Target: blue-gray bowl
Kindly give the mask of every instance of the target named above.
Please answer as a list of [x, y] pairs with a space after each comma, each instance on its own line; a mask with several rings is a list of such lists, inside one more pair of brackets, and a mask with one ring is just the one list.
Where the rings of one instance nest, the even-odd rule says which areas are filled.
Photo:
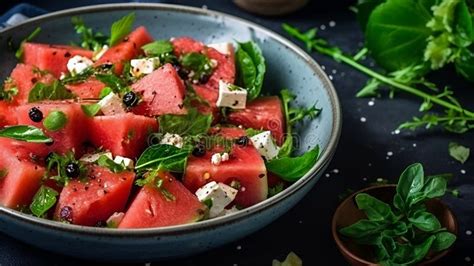
[[235, 40], [245, 41], [251, 39], [258, 43], [262, 49], [267, 63], [267, 73], [264, 85], [265, 93], [277, 94], [281, 88], [289, 88], [298, 96], [297, 103], [301, 105], [310, 106], [316, 102], [318, 107], [323, 109], [321, 116], [297, 129], [301, 144], [298, 151], [302, 152], [318, 144], [322, 149], [320, 159], [305, 176], [277, 195], [249, 208], [227, 216], [192, 224], [158, 228], [123, 230], [70, 225], [37, 218], [0, 206], [0, 231], [20, 240], [43, 249], [83, 258], [103, 260], [138, 261], [165, 259], [186, 256], [204, 251], [244, 237], [266, 226], [293, 207], [315, 184], [331, 160], [336, 149], [341, 127], [341, 111], [336, 92], [327, 76], [310, 56], [286, 39], [256, 24], [222, 13], [201, 9], [174, 5], [129, 3], [92, 6], [61, 11], [35, 18], [17, 26], [0, 31], [0, 77], [5, 79], [16, 63], [13, 53], [9, 51], [7, 42], [11, 37], [16, 44], [40, 25], [43, 32], [35, 41], [50, 43], [66, 43], [78, 39], [70, 22], [72, 16], [81, 15], [88, 25], [92, 25], [102, 32], [107, 32], [111, 23], [120, 17], [132, 11], [136, 12], [136, 26], [144, 24], [157, 40], [176, 36], [187, 35], [208, 43]]

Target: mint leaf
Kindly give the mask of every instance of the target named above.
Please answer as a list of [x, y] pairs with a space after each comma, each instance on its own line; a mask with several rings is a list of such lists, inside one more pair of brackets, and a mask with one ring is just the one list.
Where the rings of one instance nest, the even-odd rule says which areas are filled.
[[115, 173], [119, 173], [125, 171], [126, 169], [126, 168], [123, 164], [119, 164], [114, 161], [108, 157], [104, 155], [101, 155], [97, 161], [97, 164], [100, 166], [108, 168], [111, 171]]
[[81, 44], [80, 46], [86, 49], [96, 51], [100, 50], [103, 46], [103, 45], [107, 44], [108, 37], [99, 32], [94, 32], [91, 27], [87, 27], [81, 17], [76, 16], [72, 17], [71, 21], [77, 34], [79, 34], [81, 39]]
[[157, 144], [149, 147], [143, 152], [139, 158], [136, 163], [135, 169], [140, 170], [146, 170], [144, 169], [153, 170], [158, 170], [162, 169], [174, 172], [178, 172], [180, 173], [184, 172], [185, 167], [189, 153], [189, 151], [184, 149], [180, 149], [174, 146], [165, 144]]
[[207, 133], [211, 125], [213, 119], [212, 114], [205, 115], [198, 112], [196, 108], [189, 108], [187, 115], [171, 115], [169, 114], [160, 116], [158, 119], [159, 120], [160, 130], [165, 133], [169, 133], [176, 134], [183, 136], [194, 136]]
[[292, 182], [296, 181], [307, 173], [314, 165], [318, 159], [319, 155], [319, 146], [316, 147], [308, 151], [302, 155], [297, 157], [285, 157], [272, 160], [266, 163], [267, 170], [277, 175], [281, 178], [287, 181]]
[[94, 117], [101, 109], [101, 106], [99, 104], [95, 103], [96, 104], [85, 105], [81, 105], [81, 108], [86, 115], [90, 117]]
[[470, 149], [466, 147], [454, 142], [450, 142], [449, 145], [449, 154], [450, 156], [463, 164], [466, 162], [470, 155]]
[[167, 40], [160, 40], [149, 43], [141, 47], [143, 51], [144, 51], [146, 56], [160, 56], [160, 55], [173, 52], [173, 46], [171, 42]]
[[35, 143], [51, 143], [53, 140], [49, 137], [46, 136], [42, 130], [33, 126], [23, 125], [19, 125], [15, 126], [11, 126], [3, 128], [0, 132], [0, 137], [4, 137], [22, 141], [30, 142]]
[[132, 28], [135, 18], [135, 13], [131, 13], [123, 17], [119, 20], [113, 23], [111, 27], [109, 46], [113, 46], [116, 44], [127, 35], [131, 32]]
[[30, 103], [47, 100], [60, 100], [71, 99], [75, 98], [75, 95], [65, 88], [63, 84], [58, 81], [54, 81], [51, 85], [47, 85], [43, 83], [36, 83], [35, 85], [29, 93], [28, 98], [28, 102]]
[[61, 111], [51, 111], [44, 120], [43, 122], [43, 126], [47, 129], [51, 131], [57, 131], [63, 128], [64, 128], [68, 121], [67, 117], [65, 113]]
[[22, 59], [24, 52], [24, 46], [23, 48], [24, 43], [29, 42], [35, 38], [40, 34], [42, 28], [38, 27], [36, 29], [21, 42], [18, 50], [16, 51], [15, 56], [18, 60], [22, 60]]
[[[109, 74], [96, 74], [95, 76], [98, 80], [107, 85], [109, 89], [110, 89], [115, 93], [124, 93], [130, 90], [129, 89], [129, 88], [124, 80], [117, 76], [111, 73]], [[108, 88], [107, 87], [103, 89], [104, 90]], [[102, 95], [103, 90], [101, 94]]]
[[54, 206], [57, 200], [58, 192], [51, 188], [42, 185], [33, 198], [32, 202], [30, 205], [30, 209], [33, 214], [38, 217], [43, 217], [44, 214], [50, 209]]

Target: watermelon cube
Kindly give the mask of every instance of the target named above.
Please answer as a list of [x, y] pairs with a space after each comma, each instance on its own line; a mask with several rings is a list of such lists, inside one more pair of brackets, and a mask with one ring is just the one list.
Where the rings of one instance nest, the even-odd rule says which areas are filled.
[[79, 98], [82, 99], [99, 98], [100, 93], [105, 86], [106, 88], [105, 84], [94, 78], [90, 78], [80, 83], [66, 85], [67, 90], [68, 89]]
[[[164, 180], [160, 189], [152, 185], [145, 185], [139, 192], [126, 212], [118, 228], [141, 228], [160, 227], [190, 223], [200, 220], [204, 215], [206, 211], [206, 207], [197, 199], [197, 197], [184, 187], [181, 182], [177, 181], [173, 176], [167, 173], [160, 173], [158, 177]], [[154, 184], [157, 182], [151, 182]]]
[[13, 84], [18, 90], [18, 94], [14, 98], [14, 102], [21, 104], [27, 103], [29, 94], [34, 85], [39, 82], [50, 85], [49, 84], [53, 83], [56, 78], [50, 74], [47, 73], [45, 74], [40, 73], [35, 66], [22, 64], [20, 63], [14, 68], [10, 76], [12, 78]]
[[82, 57], [92, 58], [94, 52], [80, 48], [64, 45], [58, 45], [34, 43], [23, 43], [24, 54], [23, 61], [26, 64], [35, 66], [42, 70], [48, 71], [57, 78], [61, 77], [61, 73], [68, 73], [67, 64], [69, 59], [77, 55], [84, 56]]
[[141, 97], [141, 101], [139, 105], [133, 108], [133, 112], [141, 115], [154, 116], [166, 114], [186, 114], [187, 110], [184, 106], [185, 89], [184, 84], [178, 75], [174, 67], [170, 64], [166, 64], [159, 68], [132, 85], [132, 89]]
[[[84, 152], [84, 142], [86, 141], [87, 129], [86, 129], [88, 117], [84, 113], [79, 103], [64, 101], [48, 102], [27, 104], [17, 107], [16, 111], [16, 115], [18, 118], [18, 124], [25, 125], [32, 125], [44, 129], [46, 135], [50, 136], [53, 140], [52, 144], [25, 143], [25, 145], [32, 147], [47, 147], [47, 150], [63, 154], [71, 150], [76, 153], [77, 156], [81, 156]], [[34, 107], [38, 108], [43, 113], [43, 117], [46, 118], [51, 111], [61, 111], [66, 115], [67, 121], [65, 125], [62, 129], [55, 131], [50, 131], [44, 128], [42, 121], [40, 122], [33, 122], [29, 116], [29, 110]]]
[[107, 50], [104, 54], [95, 64], [95, 66], [99, 66], [105, 64], [112, 64], [115, 66], [115, 70], [116, 74], [121, 74], [123, 70], [124, 63], [130, 60], [139, 56], [142, 52], [141, 47], [144, 45], [153, 41], [153, 39], [146, 29], [146, 28], [142, 26], [137, 28], [131, 33], [123, 39], [123, 41]]
[[4, 126], [11, 125], [16, 125], [17, 123], [17, 117], [14, 115], [12, 115], [12, 111], [13, 111], [15, 107], [10, 103], [6, 101], [0, 101], [0, 128], [3, 128]]
[[89, 123], [89, 139], [94, 146], [100, 147], [113, 153], [115, 156], [118, 155], [130, 158], [137, 158], [147, 146], [147, 140], [150, 133], [158, 131], [158, 124], [156, 119], [129, 113], [110, 116], [95, 116]]
[[172, 42], [174, 49], [173, 53], [178, 57], [184, 54], [189, 53], [193, 53], [191, 52], [197, 53], [201, 52], [205, 47], [203, 43], [193, 39], [193, 38], [184, 36], [186, 37], [183, 37], [173, 38], [171, 42]]
[[[225, 149], [221, 146], [216, 146], [202, 156], [198, 157], [192, 155], [189, 159], [183, 179], [184, 185], [193, 192], [207, 183], [212, 181], [221, 182], [239, 189], [234, 203], [242, 207], [247, 207], [253, 205], [266, 199], [268, 191], [267, 178], [267, 172], [264, 162], [259, 153], [254, 146], [249, 143], [244, 146], [234, 144], [230, 153], [230, 159], [217, 165], [211, 164], [211, 158], [214, 153], [222, 153]], [[244, 133], [241, 129], [222, 129], [217, 133], [225, 137], [229, 137], [234, 138]]]
[[246, 128], [252, 128], [260, 130], [270, 130], [277, 143], [280, 145], [284, 142], [284, 128], [285, 124], [282, 106], [280, 99], [276, 96], [270, 96], [268, 97], [261, 97], [247, 104], [247, 109], [230, 112], [227, 118], [229, 123], [236, 125], [241, 125]]
[[9, 140], [1, 139], [2, 147], [0, 151], [0, 205], [11, 208], [17, 209], [30, 204], [33, 197], [40, 186], [42, 178], [45, 173], [45, 169], [35, 164], [26, 158], [21, 158], [18, 154], [14, 146], [5, 145]]
[[107, 168], [96, 166], [90, 166], [87, 175], [88, 181], [72, 180], [66, 185], [61, 192], [54, 215], [54, 220], [65, 221], [75, 224], [92, 226], [107, 220], [114, 212], [119, 212], [123, 211], [127, 202], [133, 183], [135, 175], [132, 171], [126, 171], [118, 173], [113, 173]]

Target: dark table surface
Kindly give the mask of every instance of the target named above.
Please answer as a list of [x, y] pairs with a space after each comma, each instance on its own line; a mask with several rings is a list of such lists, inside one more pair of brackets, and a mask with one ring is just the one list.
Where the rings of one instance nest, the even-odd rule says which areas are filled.
[[[358, 99], [353, 96], [365, 84], [367, 77], [324, 56], [313, 54], [314, 58], [323, 66], [328, 74], [332, 76], [342, 104], [343, 114], [343, 126], [342, 135], [335, 157], [328, 170], [314, 188], [296, 207], [267, 227], [248, 237], [201, 255], [175, 261], [152, 263], [152, 265], [204, 265], [208, 266], [239, 265], [271, 265], [272, 259], [277, 258], [281, 260], [292, 250], [303, 259], [304, 265], [346, 265], [331, 237], [330, 228], [331, 219], [342, 195], [347, 194], [348, 189], [356, 190], [364, 187], [382, 177], [391, 180], [396, 180], [400, 172], [408, 165], [414, 162], [422, 162], [427, 173], [454, 173], [454, 178], [449, 185], [460, 190], [461, 197], [446, 196], [445, 200], [454, 211], [459, 221], [460, 229], [458, 240], [452, 253], [442, 261], [440, 265], [473, 265], [470, 257], [474, 262], [474, 236], [468, 233], [474, 230], [474, 157], [463, 165], [448, 156], [448, 143], [452, 140], [474, 149], [474, 134], [455, 135], [440, 131], [426, 132], [403, 132], [396, 134], [393, 130], [401, 123], [418, 114], [419, 101], [399, 94], [394, 100], [386, 97], [372, 99]], [[211, 9], [239, 16], [262, 25], [282, 34], [280, 23], [285, 22], [304, 28], [315, 26], [320, 28], [320, 35], [349, 52], [355, 52], [362, 46], [363, 36], [352, 13], [348, 9], [350, 2], [338, 0], [322, 6], [321, 1], [313, 1], [302, 10], [290, 15], [276, 18], [261, 17], [249, 14], [239, 9], [230, 1], [189, 1], [179, 0], [162, 2], [196, 6], [200, 7], [204, 5]], [[0, 234], [0, 265], [89, 265], [98, 263], [83, 261], [54, 254], [37, 249]], [[451, 84], [456, 93], [465, 105], [474, 109], [474, 100], [473, 85], [464, 82], [454, 74], [454, 70], [448, 70], [433, 75], [432, 79], [442, 84]], [[81, 5], [91, 4], [99, 1], [50, 1], [38, 0], [29, 2], [51, 11]], [[16, 2], [1, 3], [0, 14]], [[370, 100], [376, 104], [369, 105]]]

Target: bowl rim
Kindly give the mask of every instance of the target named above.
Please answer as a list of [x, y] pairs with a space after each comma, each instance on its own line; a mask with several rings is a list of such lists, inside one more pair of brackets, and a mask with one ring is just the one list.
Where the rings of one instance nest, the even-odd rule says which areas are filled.
[[107, 11], [134, 10], [160, 10], [190, 14], [236, 21], [250, 28], [255, 29], [287, 47], [306, 62], [307, 66], [311, 68], [318, 76], [328, 94], [333, 115], [333, 121], [330, 138], [327, 146], [322, 152], [319, 159], [306, 175], [280, 193], [257, 204], [235, 213], [221, 217], [190, 224], [153, 228], [131, 229], [120, 229], [104, 228], [67, 224], [35, 217], [0, 205], [0, 213], [9, 217], [34, 226], [39, 226], [45, 229], [52, 229], [68, 233], [73, 233], [92, 236], [123, 237], [131, 236], [136, 237], [143, 237], [171, 235], [199, 231], [237, 222], [273, 206], [287, 198], [310, 182], [317, 175], [314, 175], [328, 165], [334, 154], [341, 134], [342, 120], [340, 103], [334, 86], [320, 66], [312, 57], [295, 44], [278, 34], [257, 24], [241, 18], [221, 12], [201, 8], [170, 4], [154, 3], [116, 3], [114, 4], [106, 4], [86, 6], [62, 10], [35, 17], [12, 27], [0, 30], [0, 36], [11, 34], [19, 28], [41, 23], [59, 17], [67, 17], [89, 13], [98, 13]]
[[[361, 189], [353, 193], [341, 202], [338, 206], [333, 215], [331, 226], [331, 230], [333, 238], [340, 252], [348, 256], [352, 259], [359, 263], [367, 265], [379, 265], [375, 262], [372, 262], [359, 257], [349, 250], [343, 242], [339, 234], [336, 222], [336, 218], [337, 214], [342, 212], [342, 207], [347, 204], [354, 199], [357, 194], [367, 192], [372, 190], [381, 189], [395, 189], [397, 185], [395, 184], [385, 184], [379, 185], [371, 186]], [[459, 225], [456, 216], [449, 206], [440, 199], [436, 198], [430, 200], [435, 200], [444, 208], [448, 211], [449, 215], [453, 218], [454, 222], [454, 231], [455, 235], [458, 235], [459, 229]], [[453, 246], [436, 254], [428, 260], [424, 260], [419, 263], [421, 265], [428, 265], [440, 259], [449, 253]]]

